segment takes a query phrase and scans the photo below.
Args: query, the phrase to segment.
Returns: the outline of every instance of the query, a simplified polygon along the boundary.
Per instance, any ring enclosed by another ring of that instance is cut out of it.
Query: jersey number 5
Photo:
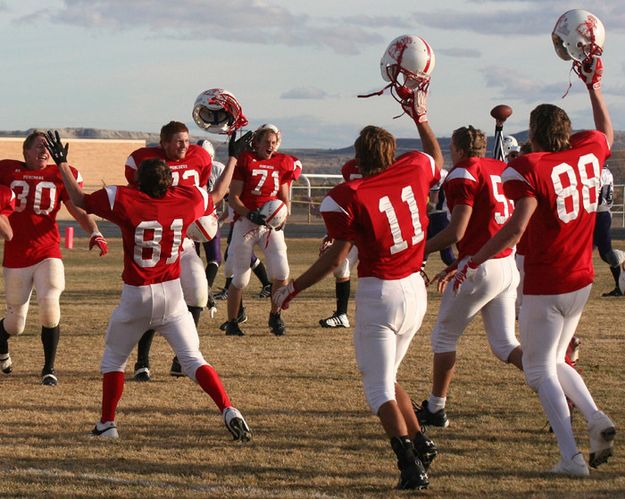
[[[379,211],[385,213],[389,224],[394,244],[390,248],[391,255],[398,253],[407,249],[409,245],[407,241],[403,239],[400,226],[395,209],[387,195],[379,199]],[[424,239],[424,233],[420,222],[418,207],[411,186],[406,186],[402,189],[401,196],[401,200],[407,204],[410,212],[413,229],[413,235],[411,239],[411,245],[415,245]]]

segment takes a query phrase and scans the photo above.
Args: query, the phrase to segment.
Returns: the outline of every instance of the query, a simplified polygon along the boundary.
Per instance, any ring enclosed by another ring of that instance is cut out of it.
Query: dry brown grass
[[[86,240],[80,239],[75,250],[65,252],[67,287],[62,299],[62,334],[58,360],[59,386],[51,389],[38,384],[42,359],[36,304],[31,308],[26,332],[11,345],[15,371],[10,378],[0,378],[0,496],[150,497],[198,497],[389,496],[398,476],[392,452],[376,419],[367,411],[353,357],[351,330],[324,330],[315,325],[334,308],[332,278],[301,295],[285,315],[289,332],[280,339],[269,334],[266,325],[269,301],[250,296],[260,288],[254,280],[246,294],[249,319],[246,338],[227,338],[216,328],[225,318],[223,301],[215,320],[202,316],[200,332],[203,353],[219,372],[235,403],[245,414],[254,432],[253,445],[232,443],[212,402],[191,381],[167,376],[172,354],[162,338],[156,338],[153,350],[154,382],[142,384],[131,382],[131,364],[117,419],[121,438],[118,442],[96,441],[87,435],[99,415],[101,383],[98,368],[107,320],[120,295],[121,241],[111,240],[111,254],[103,259],[85,251]],[[545,430],[545,419],[536,396],[525,386],[519,373],[493,359],[477,320],[466,333],[459,348],[459,363],[448,405],[450,428],[430,431],[441,451],[431,470],[431,488],[423,494],[429,497],[481,496],[608,497],[625,496],[625,465],[618,435],[616,457],[585,480],[554,477],[543,472],[559,460],[554,436]],[[581,369],[598,403],[614,418],[619,428],[625,426],[623,379],[624,346],[622,321],[624,299],[600,299],[600,293],[611,288],[607,266],[597,260],[598,279],[578,332],[582,339]],[[419,401],[429,393],[431,355],[428,338],[438,307],[438,297],[431,292],[427,318],[399,372],[402,383]],[[289,242],[293,274],[298,274],[315,258],[317,241],[298,239]],[[582,450],[587,451],[585,426],[577,413],[574,427]],[[441,266],[433,256],[431,273]]]

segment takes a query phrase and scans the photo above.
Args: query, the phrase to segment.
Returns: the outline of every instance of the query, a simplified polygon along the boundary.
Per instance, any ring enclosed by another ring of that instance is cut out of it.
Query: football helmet
[[[187,237],[196,242],[207,242],[214,238],[219,228],[217,211],[213,211],[212,213],[203,216],[194,221],[187,229]]]
[[[231,93],[221,88],[214,88],[202,92],[196,99],[193,109],[192,115],[195,122],[199,127],[211,133],[224,134],[230,135],[234,131],[248,124],[248,121],[243,114],[241,107],[235,96]]]
[[[208,153],[211,158],[211,160],[213,160],[215,156],[215,150],[213,145],[210,141],[206,139],[202,139],[197,142],[197,146],[198,145],[208,152]]]
[[[502,141],[503,147],[504,157],[508,157],[511,152],[520,152],[520,147],[517,140],[513,136],[504,136]]]
[[[260,214],[263,215],[266,225],[274,229],[279,227],[284,224],[288,215],[288,208],[284,202],[278,199],[274,199],[266,202],[259,210]]]
[[[403,35],[390,42],[380,61],[380,71],[384,81],[390,82],[391,89],[395,91],[402,100],[411,95],[415,89],[426,90],[429,84],[431,74],[435,65],[435,56],[431,47],[423,38],[413,35]]]
[[[265,129],[269,129],[271,130],[276,134],[277,138],[277,143],[275,149],[276,152],[279,148],[281,143],[281,133],[278,127],[275,125],[269,123],[265,123],[260,126],[255,130],[254,134],[256,134]]]
[[[586,10],[578,9],[566,11],[558,20],[552,32],[552,39],[557,55],[562,59],[566,61],[571,60],[581,62],[593,56],[602,54],[605,37],[605,30],[602,22],[594,15]]]

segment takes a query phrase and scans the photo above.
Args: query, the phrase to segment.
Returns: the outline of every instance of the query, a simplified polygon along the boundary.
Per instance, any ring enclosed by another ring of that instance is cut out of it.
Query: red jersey
[[[297,158],[293,156],[290,157],[293,158],[294,163],[293,164],[293,169],[290,173],[288,183],[289,181],[289,187],[292,182],[293,182],[297,181],[301,175],[302,173],[302,169],[303,169],[301,161]]]
[[[345,181],[349,181],[357,179],[362,178],[358,165],[355,159],[352,159],[345,163],[341,169],[341,173]]]
[[[606,137],[603,133],[596,131],[585,131],[571,136],[571,149],[554,153],[540,152],[526,154],[511,162],[503,174],[504,188],[507,196],[514,201],[526,197],[533,197],[539,202],[525,232],[527,243],[524,265],[524,294],[537,295],[549,295],[573,292],[592,283],[594,276],[592,260],[594,226],[599,194],[601,169],[610,152]]]
[[[136,170],[143,160],[156,158],[164,160],[169,166],[172,172],[172,186],[191,186],[206,187],[210,178],[212,161],[210,156],[207,151],[200,146],[194,144],[190,144],[185,157],[181,160],[177,160],[171,161],[166,158],[164,151],[161,147],[147,147],[141,148],[131,153],[126,162],[125,169],[125,175],[127,180],[130,185],[135,185],[136,181]]]
[[[0,215],[10,216],[13,212],[15,208],[15,196],[12,190],[4,185],[0,185]]]
[[[10,268],[22,268],[34,265],[47,258],[61,258],[59,231],[56,222],[56,216],[61,206],[60,201],[68,203],[69,197],[64,186],[60,172],[56,165],[49,165],[39,170],[29,170],[24,162],[15,160],[1,160],[0,165],[0,184],[10,187],[15,194],[15,209],[9,218],[14,234],[12,241],[5,241],[3,266]],[[82,188],[83,179],[75,168],[70,167],[72,173]]]
[[[386,170],[373,176],[342,183],[334,187],[323,201],[320,208],[330,238],[354,242],[359,252],[358,277],[375,277],[387,280],[401,279],[419,271],[422,265],[428,221],[427,212],[427,201],[429,190],[439,179],[440,175],[432,157],[422,152],[411,152],[401,156]]]
[[[457,244],[459,253],[458,261],[467,256],[476,254],[479,250],[501,227],[509,218],[513,210],[513,204],[504,196],[501,175],[507,165],[503,162],[494,159],[473,157],[460,162],[450,170],[443,184],[445,194],[450,214],[456,205],[466,205],[472,207],[472,212],[464,236]],[[493,257],[501,258],[511,254],[512,248],[507,248]]]
[[[204,189],[198,187],[182,186],[170,188],[163,198],[155,199],[132,186],[110,186],[85,196],[85,210],[111,221],[120,227],[122,235],[124,255],[124,267],[122,278],[127,285],[140,286],[164,282],[178,278],[180,274],[180,254],[183,240],[189,225],[198,218],[215,210],[212,199]]]
[[[233,180],[243,181],[243,188],[240,199],[247,209],[255,210],[271,200],[276,199],[281,185],[290,182],[292,179],[296,158],[280,153],[275,153],[268,160],[258,159],[253,152],[248,151],[241,153],[233,174]]]

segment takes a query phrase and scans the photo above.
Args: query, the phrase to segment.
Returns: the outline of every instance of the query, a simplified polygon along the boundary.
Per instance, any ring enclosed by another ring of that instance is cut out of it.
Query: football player
[[[468,260],[464,262],[456,276],[456,286],[472,285],[475,275],[489,258],[513,246],[523,234],[527,234],[528,242],[524,265],[524,297],[519,319],[521,344],[523,348],[523,365],[527,384],[536,391],[558,442],[561,459],[551,471],[574,476],[588,476],[589,468],[577,446],[572,427],[567,397],[574,403],[587,421],[590,442],[589,463],[592,468],[605,463],[612,454],[615,425],[597,406],[579,373],[565,362],[565,354],[589,296],[594,276],[592,261],[592,242],[594,221],[599,199],[601,171],[614,140],[614,133],[608,109],[600,89],[603,67],[600,56],[592,56],[578,64],[578,73],[588,90],[596,130],[572,133],[571,122],[565,111],[555,105],[540,104],[530,113],[529,130],[532,152],[512,161],[502,176],[504,192],[515,204],[515,211],[502,229]]]
[[[102,415],[92,432],[94,436],[113,438],[119,437],[114,416],[124,388],[124,371],[129,355],[146,329],[153,328],[162,334],[176,353],[185,374],[198,383],[213,400],[222,414],[227,428],[236,440],[248,441],[251,437],[251,432],[240,412],[233,407],[215,369],[205,361],[199,349],[199,339],[192,314],[186,306],[179,277],[182,243],[188,226],[201,216],[212,213],[215,203],[223,199],[236,162],[236,143],[232,139],[230,145],[230,157],[221,181],[210,194],[194,184],[173,186],[176,173],[163,158],[144,159],[137,166],[133,186],[109,186],[86,196],[73,176],[67,161],[67,146],[63,147],[57,133],[48,132],[48,147],[62,175],[65,186],[75,205],[117,224],[121,228],[124,254],[123,287],[121,302],[113,312],[106,332],[104,352],[101,365],[103,380]]]
[[[276,306],[283,308],[300,292],[316,283],[344,261],[354,243],[358,248],[359,254],[356,323],[354,341],[357,364],[362,376],[365,394],[371,411],[378,416],[396,454],[401,474],[398,489],[421,489],[429,485],[426,469],[436,454],[436,447],[422,432],[408,396],[396,379],[398,368],[425,314],[427,303],[426,288],[420,272],[423,257],[427,227],[427,201],[429,189],[438,181],[443,158],[439,145],[427,121],[425,91],[417,90],[417,97],[402,104],[405,111],[414,119],[425,153],[411,152],[395,158],[396,139],[385,130],[374,126],[366,126],[355,141],[355,157],[363,178],[339,184],[330,191],[320,206],[328,234],[335,241],[306,272],[275,293],[272,298]]]
[[[24,161],[10,160],[0,160],[0,184],[11,188],[16,195],[15,211],[8,217],[15,237],[5,242],[3,264],[6,299],[6,315],[0,322],[0,370],[5,374],[10,374],[13,369],[9,351],[8,338],[23,333],[33,287],[36,291],[41,327],[41,337],[44,353],[44,364],[41,375],[41,383],[52,387],[58,384],[55,361],[60,334],[60,296],[65,286],[64,269],[61,257],[60,238],[56,218],[62,202],[86,233],[90,235],[89,248],[98,247],[101,257],[108,252],[107,242],[99,231],[94,219],[72,203],[66,191],[56,166],[48,164],[50,156],[45,146],[45,136],[43,132],[32,132],[23,143]],[[76,169],[70,167],[71,172],[82,186],[82,177]]]
[[[280,135],[274,129],[267,127],[256,131],[253,136],[252,151],[243,152],[237,163],[230,189],[229,202],[235,213],[235,218],[229,252],[229,258],[232,262],[233,279],[228,289],[228,320],[225,331],[228,336],[243,336],[237,317],[240,312],[242,292],[249,282],[251,272],[250,263],[254,245],[258,244],[263,248],[273,292],[284,285],[289,274],[286,245],[283,230],[273,230],[266,226],[264,218],[259,209],[268,201],[278,199],[290,207],[289,186],[292,179],[296,161],[293,157],[276,151],[280,141]],[[269,328],[274,335],[283,336],[286,329],[278,309],[272,303],[268,321]]]
[[[515,309],[516,289],[519,278],[512,249],[506,248],[485,263],[478,277],[456,294],[451,286],[446,286],[441,301],[438,317],[432,332],[431,341],[433,353],[433,380],[431,396],[416,411],[421,424],[443,427],[449,425],[445,410],[447,393],[453,376],[456,359],[456,348],[458,340],[474,317],[481,312],[487,337],[492,351],[501,361],[513,364],[522,370],[522,352],[515,336]],[[503,195],[500,177],[507,163],[486,157],[486,138],[483,132],[469,125],[453,131],[451,143],[451,156],[454,166],[449,172],[443,185],[451,216],[449,225],[435,236],[427,241],[425,248],[426,254],[457,244],[461,264],[479,249],[506,222],[513,210],[513,204]]]
[[[191,185],[206,188],[211,174],[211,157],[205,149],[198,145],[189,143],[189,131],[186,125],[180,122],[172,121],[160,128],[160,146],[140,148],[129,155],[125,167],[125,175],[129,185],[136,185],[136,178],[138,167],[145,159],[157,158],[166,161],[172,172],[172,186]],[[186,303],[197,327],[202,309],[207,305],[209,293],[203,262],[195,250],[193,241],[185,237],[181,259],[181,274],[180,278]],[[144,334],[139,342],[134,377],[136,381],[151,381],[149,354],[155,330],[150,329]],[[178,359],[174,358],[169,373],[176,377],[183,375]]]

